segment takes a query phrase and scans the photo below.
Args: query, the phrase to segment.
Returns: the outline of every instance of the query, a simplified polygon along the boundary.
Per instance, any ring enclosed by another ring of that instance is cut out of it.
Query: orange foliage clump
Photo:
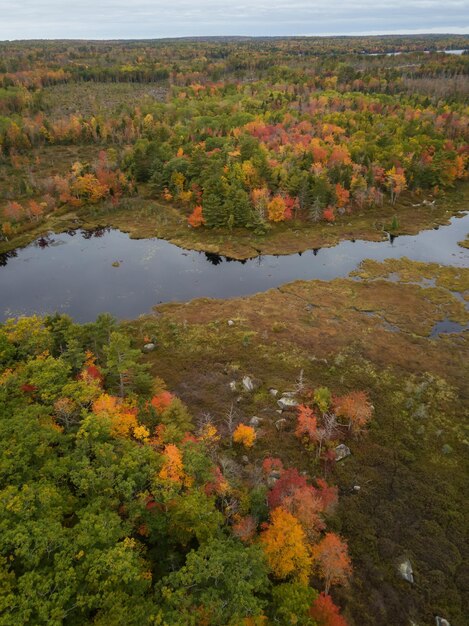
[[[10,201],[4,210],[4,216],[9,220],[15,222],[20,221],[24,214],[24,210],[21,204],[17,202]]]
[[[211,495],[215,494],[218,495],[222,495],[226,493],[229,489],[229,485],[222,473],[219,467],[215,467],[212,471],[213,476],[213,480],[205,484],[204,489],[206,495]]]
[[[276,195],[268,204],[268,219],[271,221],[276,222],[285,221],[285,214],[286,206],[285,201],[283,197]]]
[[[116,397],[106,394],[102,394],[93,404],[93,412],[98,415],[101,414],[107,414],[109,415],[117,411],[117,404],[118,400]]]
[[[293,211],[298,208],[299,204],[297,199],[287,195],[284,200],[285,202],[285,209],[284,214],[285,220],[291,220],[293,217]]]
[[[339,183],[338,182],[335,186],[335,190],[337,201],[337,206],[340,207],[346,207],[349,202],[350,196],[350,192],[346,189]]]
[[[239,539],[245,543],[251,543],[255,536],[256,530],[257,525],[255,519],[249,515],[244,517],[240,517],[233,525],[233,532]]]
[[[35,220],[37,221],[43,214],[43,208],[39,203],[34,200],[29,200],[28,202],[28,206],[26,210],[26,212],[31,220]]]
[[[136,408],[130,406],[115,397],[104,393],[94,401],[92,408],[95,415],[101,416],[109,419],[111,424],[111,434],[116,437],[128,437],[132,436],[140,440],[146,441],[149,436],[149,432],[147,428],[139,424],[137,417],[137,412]]]
[[[352,572],[352,568],[346,542],[342,541],[340,537],[334,533],[330,532],[324,536],[320,543],[312,547],[312,554],[314,562],[314,566],[320,577],[324,579],[325,583],[325,593],[328,594],[331,585],[340,584],[345,584],[348,580]]]
[[[346,620],[340,615],[338,607],[333,602],[330,596],[323,593],[321,593],[316,599],[310,609],[309,614],[318,626],[347,626]]]
[[[273,471],[283,472],[283,462],[278,458],[268,457],[263,460],[262,467],[264,474],[269,475]]]
[[[205,219],[203,215],[203,210],[201,205],[197,205],[191,214],[188,218],[188,224],[194,228],[200,227],[201,225],[205,224]]]
[[[304,531],[298,520],[289,512],[280,507],[271,512],[271,522],[261,536],[261,544],[272,572],[276,578],[283,579],[290,577],[302,583],[307,584],[311,565],[311,556]]]
[[[351,159],[350,154],[348,150],[345,146],[339,146],[335,145],[329,157],[328,163],[330,167],[338,165],[346,165],[351,163]]]
[[[323,163],[327,159],[328,153],[325,147],[322,146],[319,138],[313,138],[311,141],[310,146],[313,157],[313,161],[319,163]]]
[[[335,411],[338,416],[345,417],[349,422],[349,427],[356,431],[361,430],[368,423],[372,416],[373,412],[373,408],[366,393],[362,391],[353,391],[348,394],[335,399],[334,404]]]
[[[297,426],[295,432],[296,436],[301,439],[306,438],[311,441],[315,440],[317,432],[317,419],[312,409],[304,405],[299,405],[297,411]]]
[[[88,173],[78,177],[72,182],[70,189],[71,191],[77,198],[84,199],[92,203],[95,203],[104,198],[108,194],[109,190],[108,186],[102,183],[92,173]]]
[[[319,538],[319,533],[325,528],[325,524],[321,516],[323,509],[323,502],[312,489],[297,489],[292,494],[287,496],[283,499],[282,506],[298,519],[302,526],[308,539],[311,543],[315,541]]]
[[[239,424],[235,430],[233,434],[233,442],[243,445],[248,448],[253,446],[256,438],[256,434],[254,428],[250,426],[243,424]]]
[[[327,207],[323,212],[323,218],[328,222],[334,222],[335,220],[334,208],[332,207]]]
[[[163,411],[170,406],[174,398],[174,397],[169,391],[164,391],[154,396],[151,401],[151,405],[159,412]]]
[[[182,456],[176,445],[172,444],[167,444],[164,449],[163,453],[165,458],[163,465],[159,473],[159,477],[163,480],[166,480],[174,482],[182,482],[184,475]]]

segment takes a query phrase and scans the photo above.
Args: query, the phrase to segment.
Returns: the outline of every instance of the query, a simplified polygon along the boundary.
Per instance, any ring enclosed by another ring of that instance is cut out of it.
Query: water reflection
[[[0,254],[0,266],[6,266],[8,262],[9,259],[15,257],[19,254],[18,253],[16,249],[7,252],[1,253]]]
[[[127,234],[108,228],[102,228],[91,231],[80,230],[43,237],[25,248],[0,255],[0,319],[19,314],[66,312],[81,322],[93,320],[100,312],[107,311],[119,318],[132,318],[150,311],[152,306],[160,302],[189,300],[198,297],[227,298],[255,293],[298,279],[305,280],[316,279],[327,280],[348,275],[365,258],[381,260],[406,256],[417,261],[433,262],[468,267],[468,251],[456,245],[469,231],[469,214],[461,218],[454,218],[449,226],[423,232],[415,236],[391,236],[384,242],[344,241],[332,248],[315,249],[299,254],[280,256],[267,255],[239,262],[214,253],[183,250],[163,240],[153,239],[131,240]]]
[[[208,262],[215,266],[219,265],[223,261],[223,257],[218,254],[215,253],[205,252],[205,256]]]
[[[94,229],[82,230],[81,231],[82,237],[87,240],[89,239],[96,238],[100,238],[111,231],[111,227],[98,227]]]
[[[51,235],[47,235],[39,238],[32,244],[35,246],[43,249],[48,247],[54,244],[55,240]]]

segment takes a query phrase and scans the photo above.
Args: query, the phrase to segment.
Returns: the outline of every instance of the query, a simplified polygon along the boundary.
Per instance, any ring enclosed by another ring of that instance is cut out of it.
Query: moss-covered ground
[[[446,617],[453,626],[464,626],[469,575],[466,534],[469,523],[466,498],[468,437],[467,429],[468,384],[468,332],[434,334],[435,325],[449,319],[467,325],[469,315],[464,304],[469,288],[469,271],[401,260],[383,263],[366,262],[349,278],[330,281],[297,282],[251,297],[228,300],[198,300],[185,304],[168,304],[157,307],[153,314],[128,324],[140,346],[146,338],[156,339],[157,349],[145,356],[155,376],[161,376],[188,405],[197,420],[207,412],[221,425],[232,407],[238,418],[246,421],[255,415],[261,418],[258,441],[243,463],[258,466],[265,456],[281,456],[286,465],[297,466],[313,475],[325,474],[340,486],[340,507],[331,524],[348,539],[355,569],[351,588],[338,592],[351,624],[370,626],[416,623],[433,624],[435,615]],[[327,386],[337,395],[353,389],[367,390],[375,407],[375,417],[367,433],[348,442],[353,454],[333,467],[317,462],[315,454],[304,449],[294,435],[295,413],[281,413],[271,387],[281,392],[294,390],[300,382],[308,387]],[[400,579],[396,567],[402,558],[409,558],[414,570],[414,585]],[[248,374],[257,386],[251,393],[244,389],[241,379]]]

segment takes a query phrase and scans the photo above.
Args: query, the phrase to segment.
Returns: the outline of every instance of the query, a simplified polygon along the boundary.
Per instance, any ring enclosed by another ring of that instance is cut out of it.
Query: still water
[[[67,313],[80,322],[92,321],[100,312],[109,312],[118,318],[132,318],[151,311],[152,306],[167,301],[186,301],[198,297],[230,298],[266,290],[297,279],[316,279],[327,280],[348,275],[364,259],[381,260],[406,256],[414,260],[469,267],[469,251],[456,245],[469,232],[469,213],[462,217],[452,219],[450,225],[422,232],[415,236],[401,236],[386,242],[345,241],[333,247],[284,256],[264,256],[241,262],[206,253],[184,250],[163,240],[155,239],[134,240],[118,230],[104,229],[92,232],[79,230],[39,239],[27,247],[0,256],[0,321],[12,316],[60,312]]]

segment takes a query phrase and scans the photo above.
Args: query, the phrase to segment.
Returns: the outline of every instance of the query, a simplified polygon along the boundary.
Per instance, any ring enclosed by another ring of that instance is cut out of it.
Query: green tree
[[[183,567],[165,577],[157,586],[157,602],[162,605],[161,616],[168,624],[179,624],[183,626],[195,626],[205,619],[205,623],[215,626],[222,624],[235,626],[241,623],[244,618],[258,616],[262,614],[265,603],[263,596],[269,588],[266,565],[258,545],[246,548],[239,542],[233,539],[220,538],[212,540],[195,551],[190,552]]]
[[[243,188],[242,184],[234,176],[230,180],[225,202],[226,211],[234,226],[248,227],[253,224],[254,218],[252,207],[247,193]]]
[[[129,336],[117,331],[111,331],[109,344],[103,348],[106,358],[106,362],[105,371],[111,381],[117,379],[119,394],[123,398],[127,390],[144,387],[148,390],[151,385],[151,380],[146,371],[146,367],[138,362],[140,355],[140,351],[132,348]]]
[[[300,626],[314,626],[315,622],[309,617],[308,613],[312,604],[317,597],[317,592],[309,586],[296,582],[278,584],[272,590],[272,605],[271,614],[276,623],[286,626],[293,624]]]
[[[202,204],[206,226],[211,227],[223,227],[227,226],[229,217],[225,200],[226,189],[226,185],[223,181],[223,172],[221,168],[215,167],[212,173],[208,170],[206,182],[204,182]]]

